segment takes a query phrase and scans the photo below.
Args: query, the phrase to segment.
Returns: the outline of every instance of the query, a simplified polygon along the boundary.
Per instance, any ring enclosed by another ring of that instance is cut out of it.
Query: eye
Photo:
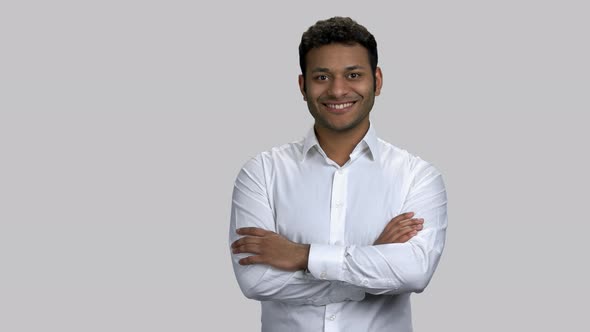
[[[362,75],[358,73],[351,73],[347,76],[352,79],[356,79],[360,77]]]
[[[316,75],[316,80],[323,81],[327,80],[328,78],[328,76],[326,75],[318,75],[317,77]]]

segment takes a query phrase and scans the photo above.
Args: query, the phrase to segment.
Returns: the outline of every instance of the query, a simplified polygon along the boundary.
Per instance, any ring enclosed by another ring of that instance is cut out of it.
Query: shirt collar
[[[312,126],[309,130],[306,136],[305,135],[302,153],[301,162],[305,161],[307,155],[310,149],[317,145],[319,148],[319,143],[315,134],[314,127]]]
[[[361,141],[358,145],[366,144],[368,147],[372,157],[372,161],[378,160],[379,156],[378,141],[375,130],[372,124],[370,124],[369,129]],[[305,161],[308,153],[315,145],[321,150],[319,143],[315,134],[313,125],[308,132],[304,139],[303,146],[301,162]]]
[[[364,137],[362,141],[364,141],[367,145],[368,146],[372,156],[373,160],[374,161],[379,159],[379,149],[378,140],[375,129],[374,128],[372,124],[371,123],[368,131]]]

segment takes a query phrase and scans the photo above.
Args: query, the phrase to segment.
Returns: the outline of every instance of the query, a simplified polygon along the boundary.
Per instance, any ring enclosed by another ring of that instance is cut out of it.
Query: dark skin
[[[286,271],[294,271],[307,269],[310,246],[309,244],[300,244],[289,240],[283,236],[271,231],[253,227],[247,227],[236,230],[237,234],[244,236],[231,244],[232,254],[247,253],[254,255],[239,260],[240,265],[264,264]],[[394,243],[405,243],[414,236],[423,228],[423,219],[417,218],[412,218],[415,213],[409,212],[398,215],[389,222],[376,240],[372,245],[378,245]]]
[[[307,66],[305,78],[300,74],[298,81],[301,93],[315,122],[314,129],[320,145],[322,149],[331,160],[342,166],[348,161],[350,154],[365,135],[369,128],[369,116],[376,97],[380,94],[383,80],[383,75],[379,66],[372,72],[367,50],[359,44],[349,45],[334,43],[310,50],[306,56]],[[340,110],[334,109],[335,104],[344,108]]]

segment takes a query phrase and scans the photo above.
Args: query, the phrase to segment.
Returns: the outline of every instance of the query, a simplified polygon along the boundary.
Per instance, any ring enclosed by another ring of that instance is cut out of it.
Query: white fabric
[[[295,242],[311,244],[308,271],[286,272],[264,265],[240,266],[237,261],[246,254],[232,255],[233,266],[240,288],[248,298],[262,301],[262,331],[411,331],[410,292],[422,292],[431,279],[443,250],[447,225],[446,192],[441,174],[430,164],[378,138],[372,126],[363,139],[355,148],[346,164],[341,167],[327,157],[319,145],[312,128],[304,139],[264,152],[247,162],[237,176],[233,193],[229,239],[231,243],[239,238],[234,231],[242,227],[258,227],[276,232]],[[424,218],[424,229],[408,242],[401,244],[372,245],[389,221],[402,212],[415,212],[415,218]]]

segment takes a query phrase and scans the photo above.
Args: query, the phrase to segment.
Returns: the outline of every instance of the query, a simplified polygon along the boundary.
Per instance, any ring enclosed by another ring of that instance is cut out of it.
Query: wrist
[[[300,244],[300,246],[299,265],[298,263],[299,270],[302,270],[307,271],[308,269],[308,263],[310,248],[310,244]]]

